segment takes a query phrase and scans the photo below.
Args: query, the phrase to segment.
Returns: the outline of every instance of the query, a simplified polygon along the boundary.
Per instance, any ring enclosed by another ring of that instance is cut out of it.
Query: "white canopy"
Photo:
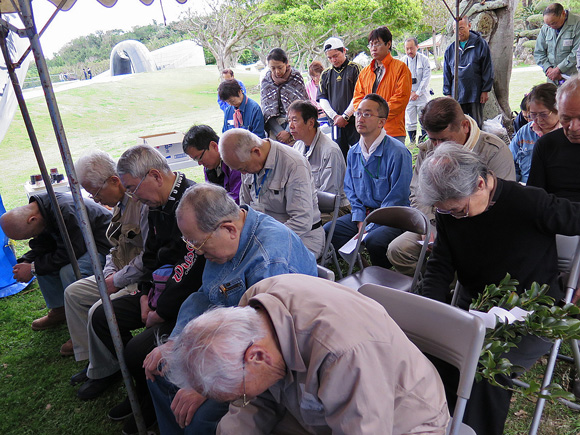
[[[0,13],[11,13],[19,11],[18,2],[17,0],[0,0]],[[112,7],[116,4],[118,0],[94,0],[107,7]],[[63,11],[66,11],[73,7],[77,0],[66,0],[62,8]],[[155,0],[138,0],[142,3],[146,5],[151,5]],[[46,0],[49,1],[57,7],[63,0]],[[179,3],[182,4],[186,3],[187,0],[175,0]]]

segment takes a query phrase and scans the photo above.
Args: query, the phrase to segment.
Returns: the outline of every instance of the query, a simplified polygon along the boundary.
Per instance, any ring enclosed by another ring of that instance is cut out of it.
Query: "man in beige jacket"
[[[258,434],[281,433],[306,434],[444,434],[449,418],[443,386],[435,369],[422,353],[412,344],[379,304],[355,291],[336,283],[305,275],[292,274],[267,278],[249,288],[241,300],[239,307],[215,309],[190,322],[165,356],[167,374],[172,381],[184,387],[195,389],[204,396],[231,403],[229,411],[222,419],[217,430],[218,434]]]
[[[416,194],[419,171],[423,161],[440,143],[451,141],[461,145],[482,157],[484,161],[497,177],[506,180],[515,181],[515,168],[512,154],[508,147],[501,139],[494,135],[480,130],[474,119],[464,114],[460,104],[455,100],[449,97],[439,97],[428,102],[420,115],[420,122],[426,131],[429,139],[419,146],[419,152],[414,168],[410,188],[410,201],[411,207],[417,208],[423,212],[431,222],[431,242],[436,237],[434,207],[419,207],[416,202]],[[411,232],[405,232],[390,243],[387,252],[387,256],[390,262],[398,272],[413,277],[421,249],[419,242],[423,237]]]

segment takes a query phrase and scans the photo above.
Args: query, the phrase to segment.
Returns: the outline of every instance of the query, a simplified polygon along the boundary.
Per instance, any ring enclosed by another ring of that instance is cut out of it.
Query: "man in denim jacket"
[[[149,386],[154,402],[161,433],[213,433],[219,420],[227,411],[227,405],[206,399],[193,390],[181,390],[164,380],[158,368],[163,350],[172,347],[171,339],[175,339],[189,321],[203,313],[211,306],[236,306],[246,289],[265,278],[281,274],[298,273],[317,276],[317,269],[315,257],[304,245],[298,236],[284,225],[271,217],[246,206],[238,207],[221,186],[209,184],[200,184],[192,187],[185,193],[177,210],[177,221],[188,247],[199,255],[204,255],[207,260],[202,279],[203,283],[199,291],[190,295],[181,306],[177,321],[169,342],[155,349],[146,359],[144,365],[150,382]]]

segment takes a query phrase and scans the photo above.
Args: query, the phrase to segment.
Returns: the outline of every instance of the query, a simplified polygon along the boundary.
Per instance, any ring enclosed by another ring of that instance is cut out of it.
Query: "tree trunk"
[[[439,59],[439,55],[440,51],[439,47],[436,43],[436,37],[437,33],[435,29],[432,30],[433,51],[435,66],[436,70],[439,71],[442,69],[441,63]]]

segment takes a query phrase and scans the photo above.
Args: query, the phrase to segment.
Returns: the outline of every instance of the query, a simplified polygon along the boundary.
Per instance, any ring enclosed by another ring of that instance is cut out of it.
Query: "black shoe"
[[[111,420],[118,421],[123,420],[133,414],[133,411],[128,397],[126,397],[125,400],[114,407],[109,411],[108,416]]]
[[[77,397],[82,400],[90,400],[95,398],[102,394],[105,390],[118,381],[121,377],[120,370],[114,374],[104,378],[98,379],[89,379],[81,386],[77,392]]]
[[[74,375],[70,378],[70,385],[75,386],[75,385],[84,383],[89,380],[88,375],[87,377],[88,364],[84,369]]]
[[[123,428],[122,433],[124,435],[138,435],[138,430],[137,425],[135,419],[132,414],[126,421]],[[145,422],[146,429],[152,428],[157,422],[155,413],[149,412],[147,413],[143,413]]]

